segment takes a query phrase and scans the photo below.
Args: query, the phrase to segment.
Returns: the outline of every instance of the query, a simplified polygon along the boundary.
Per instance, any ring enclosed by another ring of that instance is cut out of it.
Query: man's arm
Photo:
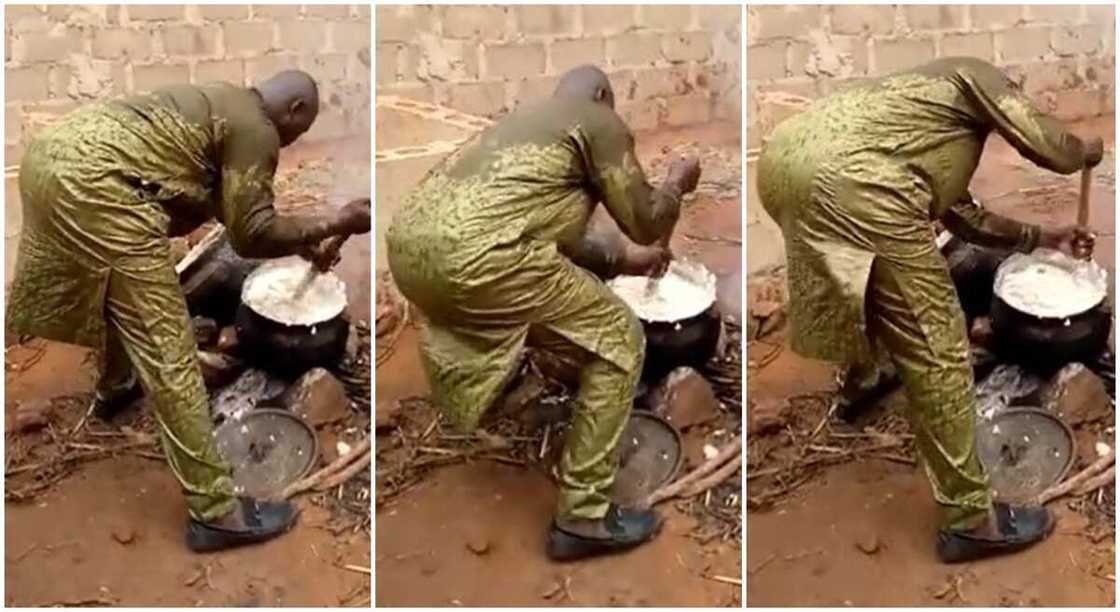
[[[223,171],[223,221],[229,231],[231,245],[240,256],[252,258],[273,258],[299,253],[309,245],[338,233],[334,218],[322,216],[281,216],[274,210],[271,186],[262,186],[261,178],[253,176],[254,171],[248,171],[244,175],[234,174],[231,181],[229,171]]]
[[[659,188],[651,187],[634,153],[634,140],[630,131],[616,114],[606,107],[589,108],[588,117],[575,136],[581,147],[591,188],[625,235],[638,244],[649,245],[671,233],[679,215],[681,198],[687,187],[669,179]]]
[[[601,279],[611,278],[621,273],[622,265],[626,255],[625,246],[621,235],[600,218],[592,215],[586,230],[575,244],[571,246],[567,255],[575,264],[591,272]]]
[[[223,149],[220,213],[222,221],[229,233],[231,245],[240,256],[255,258],[271,258],[300,253],[309,245],[343,231],[341,215],[306,216],[279,215],[274,208],[273,180],[277,166],[279,146],[275,134],[265,130],[235,129],[229,135]]]
[[[660,247],[640,246],[627,239],[619,229],[604,216],[592,214],[584,233],[576,243],[565,250],[565,254],[577,265],[591,272],[601,279],[605,280],[621,275],[647,275],[666,266],[672,255],[666,248]]]
[[[1041,229],[1038,225],[1026,224],[986,211],[974,202],[971,195],[967,195],[949,209],[941,218],[946,228],[953,234],[966,241],[980,246],[1028,252],[1034,250],[1039,244]]]
[[[978,108],[992,128],[1025,157],[1041,167],[1063,174],[1069,174],[1100,161],[1100,146],[1089,147],[1056,120],[1040,112],[1015,83],[995,67],[982,62],[968,62],[955,72],[962,90]]]

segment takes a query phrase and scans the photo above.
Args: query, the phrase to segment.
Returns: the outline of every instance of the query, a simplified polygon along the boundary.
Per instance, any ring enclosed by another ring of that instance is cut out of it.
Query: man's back
[[[259,166],[269,178],[279,152],[278,136],[261,109],[259,100],[253,90],[224,83],[211,83],[203,85],[173,85],[146,94],[94,103],[69,115],[37,137],[29,150],[33,153],[41,148],[46,155],[27,155],[22,173],[75,173],[82,168],[41,162],[43,158],[58,158],[52,151],[69,150],[80,152],[81,165],[95,174],[103,175],[94,168],[107,168],[107,178],[122,179],[130,185],[143,185],[152,199],[164,203],[174,215],[197,220],[220,216],[221,186],[235,160],[240,167]]]
[[[595,165],[593,147],[603,143],[629,147],[630,133],[612,110],[600,104],[569,99],[554,98],[517,110],[474,138],[432,170],[406,200],[391,224],[389,241],[438,240],[473,253],[525,238],[563,242],[577,238],[598,198],[593,196],[590,175]]]
[[[1035,163],[1056,171],[1072,171],[1081,166],[1080,144],[1069,137],[1061,125],[1035,111],[1014,84],[992,64],[971,58],[946,58],[914,69],[866,81],[815,102],[806,111],[779,125],[766,145],[761,165],[770,168],[784,167],[808,183],[824,175],[834,176],[854,168],[883,163],[911,170],[933,195],[933,212],[936,216],[963,196],[978,163],[987,135],[996,130]]]

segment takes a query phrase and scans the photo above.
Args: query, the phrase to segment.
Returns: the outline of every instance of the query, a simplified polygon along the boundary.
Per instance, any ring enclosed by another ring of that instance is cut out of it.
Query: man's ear
[[[605,102],[607,96],[607,92],[606,88],[602,87],[597,87],[595,94],[595,102]]]
[[[304,106],[304,102],[301,98],[296,98],[289,104],[288,111],[289,115],[294,116],[300,112]]]

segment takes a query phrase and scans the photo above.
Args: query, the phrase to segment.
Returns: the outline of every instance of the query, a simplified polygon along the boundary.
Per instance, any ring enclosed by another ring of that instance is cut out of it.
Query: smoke
[[[326,143],[330,164],[327,203],[331,208],[340,208],[352,200],[362,198],[372,198],[372,142],[370,124],[371,92],[369,85],[345,85],[339,95],[347,128],[343,137]],[[372,287],[371,282],[372,258],[371,251],[372,233],[349,238],[341,251],[342,259],[335,271],[346,282],[350,313],[352,320],[370,321]]]

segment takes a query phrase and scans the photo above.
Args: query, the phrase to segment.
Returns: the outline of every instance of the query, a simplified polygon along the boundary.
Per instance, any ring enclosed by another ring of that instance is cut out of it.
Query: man
[[[908,418],[944,521],[937,536],[937,552],[948,563],[1021,549],[1046,537],[1054,523],[1046,508],[993,503],[989,482],[977,458],[974,436],[975,396],[965,324],[946,265],[936,246],[930,221],[939,219],[953,234],[976,243],[1028,251],[1040,246],[1066,249],[1091,247],[1091,235],[1071,228],[1046,229],[993,215],[973,205],[967,188],[989,133],[998,133],[1033,163],[1065,175],[1101,161],[1101,139],[1083,143],[1055,121],[1039,113],[1015,85],[995,67],[976,59],[950,58],[865,83],[823,99],[776,128],[759,159],[758,189],[763,206],[782,228],[787,250],[793,348],[806,356],[850,364],[852,372],[845,386],[849,413],[856,393],[877,387],[876,353],[885,351],[902,381],[909,404]]]
[[[644,337],[638,318],[588,268],[601,275],[661,272],[669,259],[667,249],[642,249],[612,238],[609,232],[585,232],[589,216],[599,201],[629,239],[646,246],[665,238],[675,225],[682,195],[695,189],[700,171],[696,160],[675,162],[663,187],[654,190],[647,182],[635,156],[633,136],[614,110],[614,95],[605,73],[587,65],[564,74],[550,100],[516,111],[475,138],[436,167],[409,196],[387,232],[389,265],[400,291],[426,315],[420,351],[435,402],[455,427],[472,432],[503,390],[526,344],[560,353],[581,364],[578,401],[561,460],[559,504],[546,549],[553,559],[573,559],[632,547],[653,537],[658,522],[654,512],[613,505],[607,495],[617,468],[616,447],[630,411],[644,355]]]
[[[169,235],[183,235],[210,218],[224,223],[234,250],[246,257],[277,257],[296,253],[313,254],[318,241],[333,235],[370,231],[370,201],[354,201],[335,214],[318,217],[278,217],[273,207],[272,184],[280,148],[292,143],[311,126],[318,112],[318,89],[312,78],[303,72],[286,71],[251,89],[225,84],[171,86],[145,95],[90,105],[72,113],[36,137],[23,156],[19,177],[25,223],[7,309],[10,332],[95,348],[104,353],[93,411],[105,419],[140,395],[140,386],[154,409],[167,459],[185,494],[190,516],[186,541],[194,551],[213,550],[270,539],[292,526],[297,516],[291,504],[259,501],[235,495],[230,468],[219,456],[213,441],[207,394],[196,358],[196,345],[186,305],[171,258]]]

